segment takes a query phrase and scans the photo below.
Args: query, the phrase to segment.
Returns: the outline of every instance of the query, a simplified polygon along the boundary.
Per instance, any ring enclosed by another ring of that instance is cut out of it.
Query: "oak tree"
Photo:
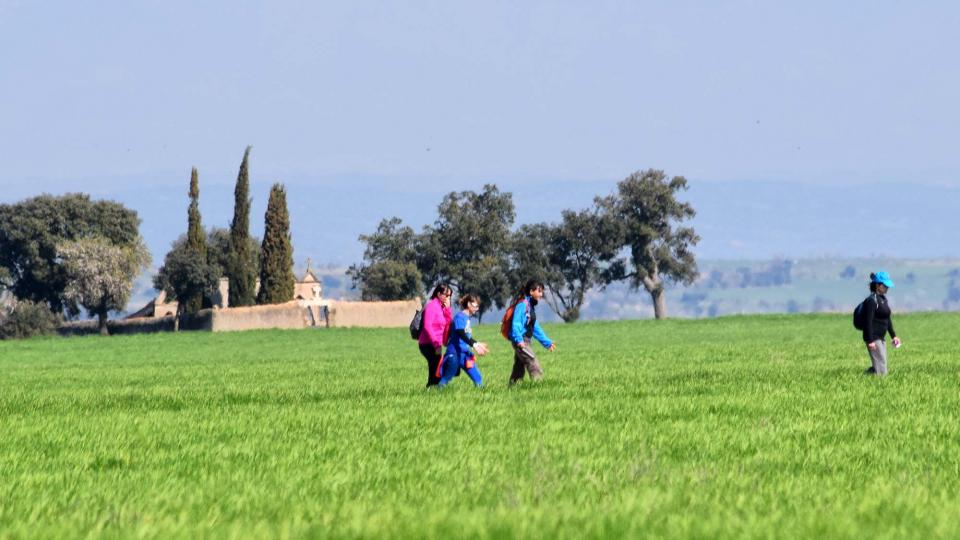
[[[683,225],[685,221],[692,219],[696,213],[691,204],[677,199],[677,193],[687,189],[687,180],[681,176],[667,177],[662,170],[650,169],[634,173],[618,183],[617,192],[597,201],[622,226],[623,244],[629,255],[616,260],[605,273],[606,282],[627,279],[632,289],[644,288],[651,296],[656,319],[668,317],[664,293],[666,285],[672,282],[690,284],[698,275],[696,262],[692,249],[700,239],[692,227]]]

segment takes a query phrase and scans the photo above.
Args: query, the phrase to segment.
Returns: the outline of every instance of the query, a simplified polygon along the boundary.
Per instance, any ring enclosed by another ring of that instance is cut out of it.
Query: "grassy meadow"
[[[559,345],[553,355],[536,347],[547,376],[543,383],[506,388],[512,354],[492,324],[478,327],[474,334],[494,347],[480,363],[488,387],[478,392],[464,375],[443,391],[424,391],[426,365],[404,329],[352,329],[40,339],[0,344],[0,538],[53,537],[223,538],[354,537],[581,538],[585,537],[754,538],[957,538],[960,534],[960,398],[958,314],[923,313],[894,316],[905,347],[889,352],[890,377],[883,379],[862,376],[868,356],[847,315],[752,316],[694,320],[599,322],[545,327]]]

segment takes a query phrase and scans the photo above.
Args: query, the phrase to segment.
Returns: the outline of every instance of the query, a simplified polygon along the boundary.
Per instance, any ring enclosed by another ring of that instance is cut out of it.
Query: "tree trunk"
[[[651,291],[650,292],[653,303],[655,319],[659,320],[667,318],[667,313],[664,290],[661,286]]]
[[[108,336],[109,334],[107,323],[107,313],[104,309],[98,312],[98,322],[99,334],[102,336]]]
[[[651,295],[654,310],[655,320],[663,319],[667,318],[667,313],[664,292],[663,282],[656,273],[652,273],[643,277],[642,280],[644,287]]]
[[[550,289],[550,295],[545,295],[544,299],[549,307],[566,323],[572,323],[577,321],[580,316],[580,311],[583,301],[583,294],[581,293],[572,297],[568,300],[552,289]]]
[[[575,322],[579,319],[580,313],[579,306],[571,307],[560,313],[560,316],[565,323],[571,323]]]

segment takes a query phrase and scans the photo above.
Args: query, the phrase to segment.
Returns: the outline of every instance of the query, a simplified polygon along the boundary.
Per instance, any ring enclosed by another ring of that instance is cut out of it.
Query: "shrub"
[[[61,319],[44,304],[26,300],[22,300],[14,303],[10,306],[0,309],[0,339],[21,339],[41,335],[52,335]]]

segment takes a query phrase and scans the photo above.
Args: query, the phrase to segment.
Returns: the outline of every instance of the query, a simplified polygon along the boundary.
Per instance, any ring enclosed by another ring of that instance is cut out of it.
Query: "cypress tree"
[[[272,304],[289,302],[293,299],[295,278],[293,272],[292,244],[289,229],[289,218],[284,187],[278,183],[272,186],[265,216],[265,224],[260,263],[260,287],[257,297],[257,304]]]
[[[228,249],[229,253],[226,272],[229,279],[229,306],[247,306],[255,303],[255,290],[257,274],[257,263],[252,252],[250,244],[251,240],[249,232],[249,215],[250,209],[248,161],[251,148],[249,145],[245,151],[239,172],[235,188],[235,203],[233,219],[231,223]]]
[[[199,189],[197,168],[193,167],[191,174],[190,188],[189,192],[190,202],[188,212],[187,249],[196,253],[200,261],[206,261],[207,254],[205,233],[201,223],[201,215],[199,209]],[[197,294],[186,299],[180,299],[184,302],[183,311],[189,313],[195,313],[201,309],[203,300],[203,294]]]

